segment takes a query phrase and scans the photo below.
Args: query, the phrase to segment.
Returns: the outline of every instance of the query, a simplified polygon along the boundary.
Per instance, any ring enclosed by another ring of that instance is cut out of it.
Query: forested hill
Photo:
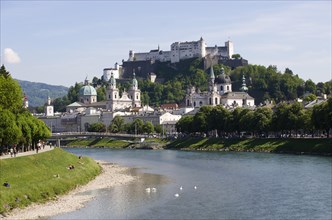
[[[46,103],[48,96],[52,99],[53,99],[67,95],[68,89],[67,87],[61,86],[49,85],[49,84],[33,82],[25,81],[16,79],[20,85],[23,91],[27,96],[28,97],[29,105],[33,107],[42,106]]]

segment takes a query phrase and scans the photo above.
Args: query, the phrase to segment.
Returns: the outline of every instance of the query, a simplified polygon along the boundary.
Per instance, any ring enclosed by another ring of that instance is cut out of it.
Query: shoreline
[[[127,171],[131,169],[119,165],[103,161],[95,161],[102,167],[102,171],[100,175],[96,176],[96,178],[92,180],[85,185],[79,186],[73,190],[66,194],[58,197],[45,203],[39,203],[33,204],[23,209],[17,208],[6,214],[6,216],[0,218],[5,220],[14,219],[32,219],[45,218],[54,216],[65,213],[74,211],[84,207],[86,203],[96,197],[96,194],[87,194],[83,192],[86,192],[101,189],[109,188],[130,183],[136,179],[134,176],[129,175]]]

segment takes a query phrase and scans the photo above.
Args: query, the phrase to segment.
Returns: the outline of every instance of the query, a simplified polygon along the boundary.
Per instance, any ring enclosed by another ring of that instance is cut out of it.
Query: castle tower
[[[107,97],[107,109],[114,111],[116,108],[116,104],[119,99],[120,99],[119,90],[116,85],[116,79],[115,79],[113,74],[112,73],[111,78],[107,87],[106,95]]]
[[[128,61],[134,61],[135,52],[132,50],[129,51],[129,56]]]
[[[135,77],[135,71],[133,74],[132,86],[130,90],[129,91],[129,96],[131,100],[132,98],[132,107],[141,107],[140,91],[138,87],[138,83],[136,78]]]
[[[234,53],[234,49],[233,42],[232,41],[229,41],[225,42],[225,45],[227,49],[227,52],[228,58],[232,58],[232,56]]]
[[[206,56],[206,44],[203,38],[201,37],[199,42],[199,46],[201,51],[201,54],[200,54],[202,58]]]
[[[49,97],[48,96],[47,105],[45,108],[45,115],[48,116],[54,116],[54,108],[51,104],[51,98]]]

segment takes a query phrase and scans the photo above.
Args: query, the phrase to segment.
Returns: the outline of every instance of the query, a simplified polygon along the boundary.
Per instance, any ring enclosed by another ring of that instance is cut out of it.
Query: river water
[[[201,152],[158,150],[123,150],[76,148],[66,148],[66,150],[78,155],[88,156],[98,160],[103,160],[134,168],[129,172],[139,177],[139,181],[123,186],[91,192],[97,195],[96,199],[88,202],[84,208],[76,211],[55,216],[51,219],[332,219],[332,157],[296,155],[260,153],[222,152]],[[156,188],[156,192],[145,192],[147,187]]]

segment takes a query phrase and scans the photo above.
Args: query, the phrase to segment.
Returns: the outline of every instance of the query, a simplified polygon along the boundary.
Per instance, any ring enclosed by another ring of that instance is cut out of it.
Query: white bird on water
[[[177,193],[173,196],[178,197],[179,197],[179,194]]]
[[[158,190],[156,188],[152,188],[152,192],[156,192]]]
[[[183,190],[183,188],[184,187],[180,186],[180,190]]]
[[[195,191],[197,188],[197,186],[194,186]]]
[[[145,188],[146,192],[150,193],[151,192],[151,188],[146,188],[146,190]]]

